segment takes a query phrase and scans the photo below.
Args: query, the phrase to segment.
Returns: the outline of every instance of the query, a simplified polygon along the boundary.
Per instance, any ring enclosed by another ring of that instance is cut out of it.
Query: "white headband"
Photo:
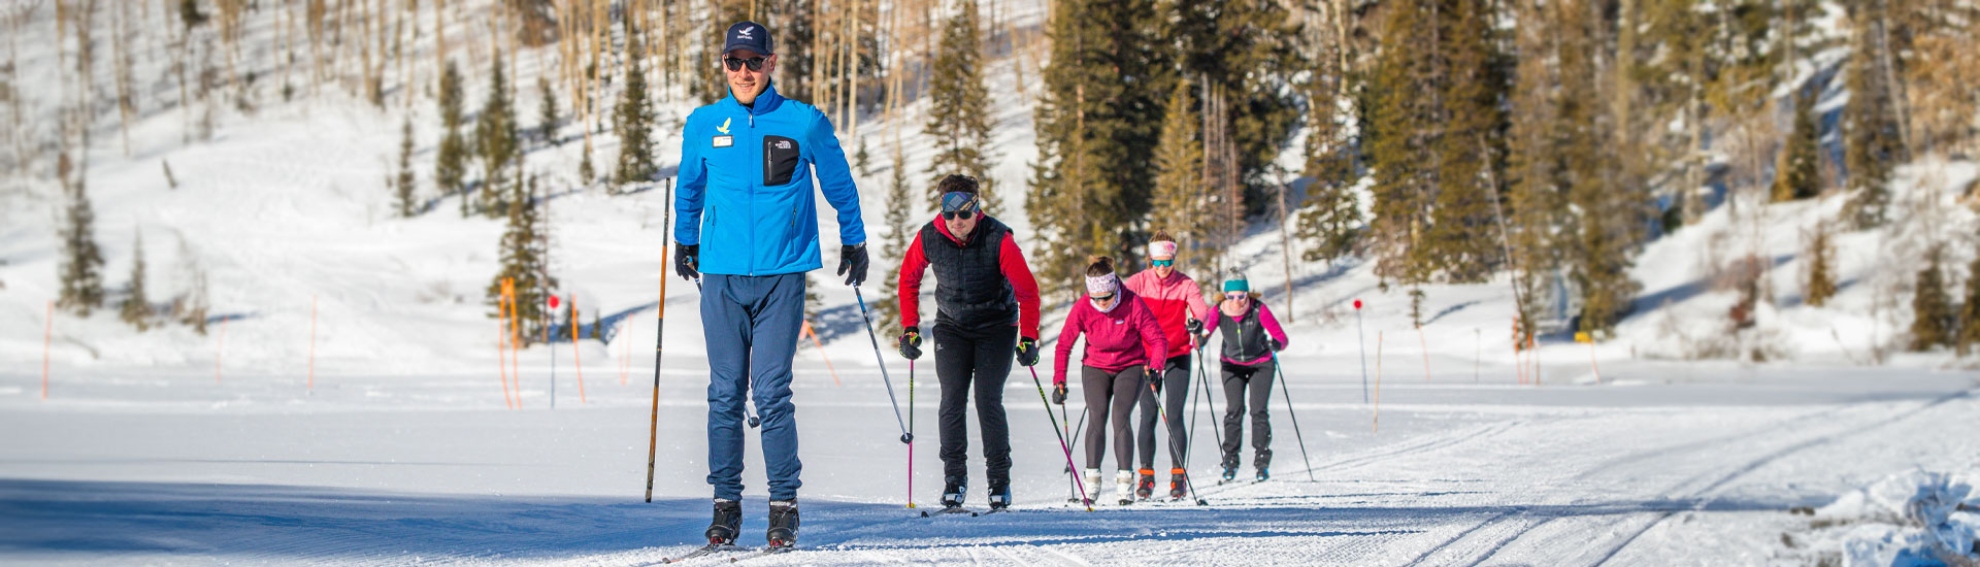
[[[1118,281],[1114,273],[1109,273],[1101,276],[1086,276],[1085,281],[1086,289],[1089,295],[1103,295],[1115,293]]]
[[[1154,241],[1147,244],[1147,252],[1150,258],[1174,257],[1179,246],[1174,242],[1168,241]]]

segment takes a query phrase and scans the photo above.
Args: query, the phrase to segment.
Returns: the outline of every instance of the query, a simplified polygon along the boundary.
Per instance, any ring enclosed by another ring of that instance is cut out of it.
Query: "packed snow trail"
[[[1858,486],[1913,467],[1942,470],[1974,469],[1980,441],[1951,432],[1980,430],[1980,403],[1971,377],[1915,371],[1744,370],[1733,368],[1674,383],[1591,386],[1473,385],[1468,377],[1385,387],[1382,430],[1371,432],[1368,407],[1359,404],[1359,374],[1308,372],[1340,361],[1291,359],[1288,379],[1309,437],[1317,482],[1308,482],[1288,435],[1276,438],[1276,479],[1198,487],[1209,507],[1174,501],[1099,506],[1092,514],[1064,501],[1063,457],[1042,407],[1011,404],[1016,505],[1009,513],[923,518],[901,498],[900,445],[876,374],[833,386],[822,367],[798,370],[805,518],[796,552],[747,559],[747,564],[985,563],[989,564],[1658,565],[1677,563],[1794,563],[1781,541],[1809,524],[1789,509],[1821,506]],[[706,414],[697,380],[668,372],[663,385],[655,503],[641,503],[649,385],[604,383],[589,403],[507,412],[477,376],[326,376],[310,394],[277,376],[242,376],[218,387],[205,374],[101,374],[44,403],[23,395],[0,397],[0,429],[33,433],[0,439],[0,562],[61,565],[120,563],[639,565],[682,555],[701,545],[708,512],[701,429]],[[760,545],[765,524],[760,459],[752,456],[741,544]],[[1649,378],[1664,370],[1655,364],[1616,364],[1615,375]],[[39,376],[0,372],[0,388],[25,387]],[[1215,450],[1197,449],[1192,470],[1212,470]]]

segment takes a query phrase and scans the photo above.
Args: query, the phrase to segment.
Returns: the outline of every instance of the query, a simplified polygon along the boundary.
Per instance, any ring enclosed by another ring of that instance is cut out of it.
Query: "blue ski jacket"
[[[750,107],[742,105],[732,96],[694,110],[685,122],[675,204],[679,217],[674,228],[677,243],[700,246],[697,270],[703,273],[754,276],[804,272],[822,267],[813,186],[813,177],[827,201],[836,211],[842,245],[855,245],[866,242],[857,190],[844,154],[829,120],[812,105],[780,97],[772,82]]]

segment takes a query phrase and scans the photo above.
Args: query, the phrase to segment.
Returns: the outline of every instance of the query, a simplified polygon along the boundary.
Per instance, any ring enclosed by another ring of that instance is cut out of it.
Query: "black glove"
[[[1052,396],[1052,403],[1059,405],[1064,405],[1067,397],[1067,386],[1063,383],[1055,384]]]
[[[698,263],[698,245],[677,244],[675,252],[675,269],[677,274],[684,279],[692,280],[700,278],[701,274],[697,271]]]
[[[1193,336],[1203,334],[1204,325],[1202,321],[1192,318],[1186,321],[1185,327],[1188,334]]]
[[[846,283],[851,286],[860,286],[867,277],[869,262],[868,255],[864,243],[856,245],[845,245],[841,247],[841,260],[836,274],[846,276]]]
[[[1039,359],[1037,340],[1029,337],[1023,337],[1019,339],[1016,348],[1016,360],[1020,365],[1028,367],[1035,366]]]
[[[1272,351],[1276,353],[1283,350],[1284,345],[1276,339],[1268,339],[1269,345]]]
[[[900,354],[905,358],[912,360],[918,359],[922,354],[919,346],[921,340],[917,326],[907,326],[904,333],[898,339]]]

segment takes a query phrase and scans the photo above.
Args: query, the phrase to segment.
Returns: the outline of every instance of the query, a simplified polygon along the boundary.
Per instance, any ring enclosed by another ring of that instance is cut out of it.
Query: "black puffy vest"
[[[933,221],[924,226],[919,235],[924,256],[932,267],[937,279],[936,294],[938,309],[938,320],[966,327],[996,324],[1008,325],[1016,322],[1019,312],[1012,284],[1001,271],[1000,258],[1001,245],[1011,229],[987,215],[979,221],[968,243],[960,245],[941,233]]]
[[[1220,312],[1218,331],[1223,335],[1222,357],[1230,360],[1249,361],[1263,357],[1270,352],[1269,337],[1263,325],[1257,301],[1253,299],[1241,321]]]

